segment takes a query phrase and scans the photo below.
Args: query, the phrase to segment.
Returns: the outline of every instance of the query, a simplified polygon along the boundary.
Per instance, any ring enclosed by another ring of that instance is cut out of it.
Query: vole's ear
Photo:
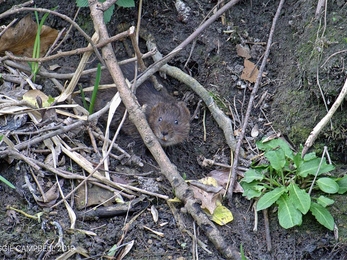
[[[183,101],[180,101],[177,103],[180,110],[181,114],[187,114],[187,117],[190,117],[190,112],[186,105],[187,104]]]

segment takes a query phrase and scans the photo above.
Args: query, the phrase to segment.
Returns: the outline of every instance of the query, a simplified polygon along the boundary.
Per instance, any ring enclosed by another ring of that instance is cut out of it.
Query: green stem
[[[98,89],[101,77],[101,67],[100,62],[97,67],[96,78],[95,80],[94,87],[91,98],[90,103],[89,110],[89,114],[92,114],[94,109],[94,105],[96,100]]]
[[[39,58],[40,56],[40,38],[41,30],[45,21],[49,14],[50,13],[45,13],[42,18],[40,22],[39,20],[38,13],[39,12],[35,11],[35,15],[36,21],[38,26],[34,44],[33,49],[33,58]],[[36,77],[36,76],[39,70],[39,66],[38,62],[32,62],[28,64],[30,65],[33,76],[33,80],[35,83]]]

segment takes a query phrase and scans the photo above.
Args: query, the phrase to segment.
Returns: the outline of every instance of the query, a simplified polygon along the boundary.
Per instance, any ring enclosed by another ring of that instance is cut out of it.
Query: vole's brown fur
[[[148,121],[149,125],[162,146],[171,146],[182,142],[188,137],[190,126],[190,113],[184,102],[175,100],[175,98],[168,94],[167,90],[164,87],[161,91],[157,91],[154,87],[151,81],[147,80],[137,88],[136,93],[137,100],[144,109],[144,112]],[[115,88],[104,90],[99,91],[95,105],[95,111],[99,110],[109,102],[116,92]],[[135,127],[129,120],[123,125],[122,129],[125,133],[136,138],[140,137]],[[124,76],[130,80],[132,80],[134,76],[134,64],[121,65]],[[113,81],[108,71],[103,71],[100,84],[111,84]],[[118,115],[114,121],[118,121],[120,114],[118,111]],[[93,78],[90,83],[93,84]]]

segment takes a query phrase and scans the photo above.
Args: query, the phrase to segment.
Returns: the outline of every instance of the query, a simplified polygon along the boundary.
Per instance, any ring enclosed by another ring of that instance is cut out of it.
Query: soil
[[[28,187],[28,182],[37,188],[33,175],[37,175],[38,181],[46,191],[56,183],[56,178],[51,172],[34,169],[23,161],[2,158],[0,162],[0,174],[17,187],[12,189],[0,181],[0,255],[2,259],[55,259],[73,247],[94,259],[105,258],[111,248],[121,240],[122,247],[133,241],[134,245],[123,259],[192,259],[197,256],[201,259],[225,259],[195,224],[179,203],[173,205],[177,210],[176,214],[165,200],[150,196],[145,196],[131,212],[123,211],[114,216],[85,218],[78,215],[85,210],[83,201],[84,189],[68,200],[77,214],[76,229],[94,232],[94,235],[70,229],[70,219],[63,203],[53,209],[49,208],[62,197],[56,198],[51,205],[37,202]],[[279,131],[296,149],[304,142],[312,129],[326,113],[323,100],[317,87],[317,66],[323,92],[330,107],[340,92],[346,76],[345,64],[346,51],[331,57],[323,67],[319,66],[333,54],[345,49],[347,4],[339,0],[328,3],[326,25],[323,15],[315,19],[317,1],[302,1],[287,0],[284,5],[277,23],[270,55],[255,102],[249,122],[243,147],[250,159],[254,154],[255,141]],[[244,59],[237,54],[236,45],[243,43],[251,49],[251,61],[260,64],[279,1],[265,1],[241,1],[210,26],[192,43],[172,59],[170,64],[178,67],[191,75],[210,92],[224,112],[233,119],[235,134],[240,130],[253,84],[241,79]],[[252,209],[252,203],[237,192],[227,207],[232,211],[234,219],[230,224],[218,227],[226,242],[243,251],[247,259],[347,259],[346,232],[346,204],[343,195],[334,195],[335,204],[331,208],[340,236],[319,225],[311,215],[306,215],[301,226],[286,230],[279,226],[276,209],[268,210],[272,251],[267,249],[263,214],[257,214],[258,224],[254,231],[255,214]],[[203,167],[197,162],[200,155],[224,164],[230,164],[230,151],[224,140],[223,134],[206,107],[200,106],[192,122],[188,141],[164,150],[185,179],[199,180],[218,167]],[[186,22],[177,12],[173,1],[144,1],[141,26],[154,35],[158,48],[164,55],[169,53],[195,30],[217,2],[204,0],[198,2],[189,0],[185,2],[191,9]],[[161,175],[156,163],[146,150],[131,146],[129,138],[123,136],[119,143],[127,152],[141,157],[144,167],[126,165],[115,159],[111,160],[112,177],[127,183],[135,183],[137,187],[174,197],[170,184]],[[328,146],[334,161],[339,165],[338,175],[345,175],[346,119],[341,108],[333,119],[334,129],[325,130],[313,148],[319,153],[324,145]],[[136,24],[137,8],[116,8],[111,21],[108,25],[110,35],[116,35],[118,25],[122,23]],[[192,93],[187,102],[191,113],[196,110],[200,98],[191,92],[188,87],[173,79],[166,79],[166,86],[179,100]],[[74,1],[35,1],[36,6],[51,9],[57,6],[57,11],[73,19],[77,9]],[[85,47],[88,43],[76,30],[72,30],[68,38],[61,47],[62,51]],[[94,34],[88,8],[81,8],[76,21],[88,35]],[[57,64],[68,71],[77,67],[80,57],[76,55],[47,62],[44,66]],[[45,149],[40,145],[36,145],[23,152],[24,156],[44,161],[49,153],[37,151]],[[55,96],[60,95],[49,79],[40,78],[38,83],[42,85],[44,94]],[[61,168],[82,175],[81,167],[61,155]],[[59,30],[70,26],[67,22],[50,15],[45,24]],[[72,141],[92,147],[87,132],[77,128],[81,133]],[[197,238],[206,244],[208,251],[199,246],[194,253],[194,242],[184,229],[196,234]],[[65,195],[78,183],[68,179],[60,181]],[[32,215],[44,212],[40,221],[8,209],[8,205]],[[91,184],[87,188],[95,191],[96,197],[113,194],[102,187],[100,191]],[[22,18],[27,13],[19,12],[0,21],[5,26],[14,18]],[[0,4],[0,13],[23,1],[13,1]],[[125,57],[123,43],[116,43],[114,47],[118,57]],[[87,151],[84,155],[97,165],[98,157]],[[158,211],[158,222],[153,221],[151,206]],[[260,134],[254,139],[250,133],[257,126]],[[30,119],[18,130],[28,130],[31,123]],[[58,242],[60,234],[58,226],[62,227],[61,234],[64,248]],[[184,224],[179,225],[176,215],[180,216]],[[140,46],[145,53],[145,45],[142,40]],[[163,234],[152,233],[148,228]],[[204,139],[204,127],[208,135]],[[75,255],[70,259],[80,259]]]

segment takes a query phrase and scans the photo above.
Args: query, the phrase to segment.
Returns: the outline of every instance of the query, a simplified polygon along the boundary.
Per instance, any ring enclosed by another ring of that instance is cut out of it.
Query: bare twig
[[[322,10],[327,3],[326,4],[326,0],[318,0],[316,9],[315,14],[315,18],[317,19],[320,15],[322,12]]]
[[[258,212],[256,208],[257,202],[258,201],[255,201],[252,208],[253,208],[254,214],[254,223],[253,230],[254,232],[258,231]]]
[[[71,29],[72,31],[73,26],[74,25],[70,24],[69,28],[65,34],[63,39],[55,46],[52,52],[58,49],[65,40],[69,38],[68,37],[70,33]],[[80,10],[80,7],[79,7],[76,12],[73,18],[73,21],[75,21]]]
[[[45,71],[39,70],[38,75],[49,78],[64,79],[71,79],[74,75],[76,73],[68,73],[64,74],[52,72]],[[5,60],[4,63],[9,66],[20,69],[22,71],[31,72],[31,70],[29,66],[21,63],[17,63],[11,60]],[[90,74],[91,73],[95,73],[97,69],[93,67],[93,69],[84,70],[81,74],[82,75]],[[150,51],[142,55],[143,58],[147,58],[154,55],[155,51]],[[132,58],[119,62],[120,65],[135,61],[137,59],[135,58]],[[86,51],[90,51],[92,48],[87,47],[85,48],[81,48]],[[102,65],[101,69],[105,69],[107,67],[103,66]],[[100,43],[96,45],[98,47]],[[82,54],[85,51],[81,51]],[[103,43],[100,44],[103,45]],[[39,60],[41,59],[36,59]]]
[[[345,82],[345,83],[339,95],[334,103],[328,112],[314,128],[307,139],[304,146],[302,153],[302,157],[305,155],[308,150],[313,144],[319,134],[326,125],[330,120],[344,99],[347,93],[347,78]]]
[[[264,209],[263,211],[264,221],[265,233],[266,237],[267,251],[270,252],[272,251],[271,234],[270,233],[270,226],[268,214],[268,209]]]
[[[270,48],[272,44],[272,40],[275,29],[275,26],[281,11],[284,1],[285,0],[281,0],[279,4],[273,21],[268,40],[266,49],[258,75],[258,76],[249,100],[248,106],[244,120],[243,125],[236,148],[233,165],[231,173],[232,175],[230,183],[228,190],[228,196],[230,202],[232,197],[232,196],[236,179],[236,171],[239,158],[241,145],[243,140],[250,115],[255,97],[261,82],[263,72],[270,52]]]
[[[106,11],[109,7],[110,9],[111,5],[115,4],[118,0],[106,0],[106,1],[102,3],[102,5],[101,9],[104,11]]]
[[[311,184],[310,188],[308,192],[309,195],[311,195],[311,193],[315,184],[316,184],[316,180],[320,170],[323,162],[324,162],[325,154],[327,153],[328,155],[328,151],[327,146],[324,146],[324,150],[322,155],[321,158],[320,162],[314,176],[314,178]]]
[[[329,61],[329,59],[336,55],[346,52],[347,52],[347,50],[343,50],[336,52],[329,56],[320,67],[323,68],[325,64]]]

